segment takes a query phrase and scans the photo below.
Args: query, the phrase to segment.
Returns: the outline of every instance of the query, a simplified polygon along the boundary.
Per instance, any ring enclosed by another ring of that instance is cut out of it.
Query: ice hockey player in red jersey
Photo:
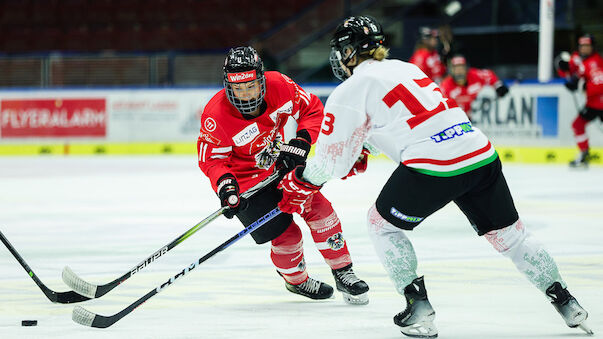
[[[509,92],[508,88],[496,75],[492,70],[486,69],[469,68],[465,57],[461,55],[456,55],[451,58],[449,68],[449,75],[441,82],[440,87],[444,95],[455,100],[459,107],[463,109],[471,120],[471,104],[475,99],[484,86],[493,86],[498,97],[503,97]]]
[[[368,230],[376,252],[399,293],[406,298],[405,309],[394,316],[394,322],[403,334],[414,337],[434,337],[439,334],[434,324],[435,312],[427,296],[424,278],[417,275],[417,259],[412,243],[406,234],[435,212],[453,201],[466,216],[478,235],[482,236],[500,253],[511,260],[522,274],[547,297],[569,327],[579,327],[592,334],[585,322],[588,314],[568,291],[554,260],[523,224],[519,217],[502,171],[500,159],[488,138],[468,121],[466,114],[450,99],[443,95],[438,86],[415,65],[398,60],[386,59],[388,51],[383,45],[384,36],[380,24],[370,16],[349,17],[338,26],[331,41],[331,65],[334,74],[344,81],[333,90],[325,105],[325,116],[313,157],[286,175],[279,185],[283,190],[283,198],[278,206],[284,211],[295,212],[310,204],[322,185],[330,179],[345,176],[355,164],[365,145],[375,147],[399,164],[368,211]]]
[[[595,41],[592,35],[586,34],[579,38],[578,43],[578,51],[574,52],[567,61],[557,57],[556,64],[558,74],[566,79],[565,86],[571,91],[577,91],[580,79],[584,79],[584,84],[586,91],[586,104],[572,123],[575,139],[580,152],[575,160],[570,163],[570,167],[587,166],[589,159],[589,141],[585,129],[587,124],[598,117],[603,121],[603,59],[599,53],[595,50]]]
[[[224,88],[213,97],[205,107],[201,119],[200,133],[197,144],[199,167],[208,177],[223,206],[229,206],[224,215],[230,218],[236,215],[245,227],[276,207],[283,194],[276,188],[277,182],[252,196],[248,201],[241,198],[240,194],[274,173],[275,167],[290,169],[305,162],[312,143],[316,140],[324,114],[322,102],[315,96],[306,92],[286,75],[274,71],[264,72],[262,60],[253,47],[237,47],[229,51],[224,64]],[[368,285],[354,274],[351,257],[343,235],[340,221],[328,200],[319,194],[312,205],[299,213],[309,227],[315,244],[331,269],[336,282],[336,288],[343,293],[345,302],[352,304],[368,304]],[[271,258],[289,291],[314,299],[326,299],[333,295],[333,287],[309,277],[305,265],[303,250],[302,233],[290,214],[282,213],[266,224],[250,234],[259,245],[271,241]],[[288,122],[297,122],[296,136],[286,142],[284,128]]]
[[[411,63],[415,64],[431,79],[439,84],[446,72],[446,68],[441,59],[437,49],[438,43],[438,30],[427,27],[421,27],[419,30],[419,42],[414,52],[409,61]]]

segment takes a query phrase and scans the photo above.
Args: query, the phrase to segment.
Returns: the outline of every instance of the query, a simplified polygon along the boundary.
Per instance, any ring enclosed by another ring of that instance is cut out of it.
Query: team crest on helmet
[[[341,232],[338,232],[327,239],[327,243],[331,249],[335,250],[335,251],[339,250],[344,247],[345,243],[345,240],[344,240]]]

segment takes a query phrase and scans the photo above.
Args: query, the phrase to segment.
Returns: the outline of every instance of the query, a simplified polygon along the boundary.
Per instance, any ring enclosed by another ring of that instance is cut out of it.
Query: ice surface
[[[395,165],[389,162],[371,161],[367,173],[345,181],[335,180],[323,188],[343,222],[344,233],[354,260],[356,273],[370,284],[370,303],[365,306],[345,305],[340,294],[328,301],[311,301],[286,291],[269,260],[269,245],[257,246],[249,236],[218,254],[108,329],[87,328],[71,321],[72,305],[51,304],[9,252],[0,245],[0,338],[212,338],[403,338],[392,322],[393,315],[404,308],[403,298],[397,294],[374,252],[366,232],[365,215]],[[54,290],[67,291],[59,275],[66,264],[87,281],[101,284],[113,280],[220,207],[218,202],[192,156],[140,157],[4,157],[0,158],[0,229],[43,281]],[[419,259],[419,274],[424,274],[441,338],[553,338],[583,336],[580,330],[568,328],[543,295],[515,270],[511,262],[493,250],[486,240],[478,237],[455,205],[449,205],[423,222],[410,236]],[[590,313],[589,323],[597,335],[603,327],[603,166],[577,171],[562,166],[508,165],[503,167],[522,220],[555,258],[571,292]],[[80,304],[91,311],[105,315],[114,314],[192,263],[241,229],[238,222],[220,217],[104,297]],[[310,276],[334,284],[330,271],[317,250],[304,223],[299,222],[304,232],[306,257]],[[38,327],[20,327],[23,319],[38,319]]]

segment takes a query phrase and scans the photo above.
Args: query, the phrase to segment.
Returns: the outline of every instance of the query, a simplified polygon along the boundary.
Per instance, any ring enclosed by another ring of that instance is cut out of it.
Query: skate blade
[[[595,334],[594,333],[592,329],[587,325],[585,321],[584,321],[578,325],[578,329],[579,328],[586,332],[586,334],[591,335],[591,336]]]
[[[438,337],[438,332],[433,322],[422,322],[406,326],[399,326],[401,333],[407,336],[417,338],[434,338]]]
[[[367,292],[357,295],[353,295],[346,293],[342,293],[344,300],[347,304],[354,305],[365,305],[369,303],[368,293]]]

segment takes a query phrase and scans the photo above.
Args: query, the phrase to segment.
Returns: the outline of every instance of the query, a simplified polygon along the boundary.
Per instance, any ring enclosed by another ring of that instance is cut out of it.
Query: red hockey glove
[[[311,209],[310,205],[314,194],[320,190],[321,186],[317,186],[303,180],[302,177],[304,166],[297,166],[294,170],[289,173],[279,182],[278,189],[282,189],[283,197],[278,204],[278,206],[283,213],[293,214],[294,213],[302,213],[305,211],[310,211]]]
[[[218,185],[217,192],[221,202],[221,207],[228,206],[229,208],[224,211],[223,215],[229,219],[233,218],[239,211],[245,209],[247,206],[247,201],[239,196],[239,187],[236,179],[233,174],[228,173],[221,176],[218,180]]]
[[[344,177],[340,179],[344,180],[359,173],[363,173],[365,172],[367,168],[368,156],[370,152],[367,148],[363,148],[363,150],[350,171],[345,177]]]

